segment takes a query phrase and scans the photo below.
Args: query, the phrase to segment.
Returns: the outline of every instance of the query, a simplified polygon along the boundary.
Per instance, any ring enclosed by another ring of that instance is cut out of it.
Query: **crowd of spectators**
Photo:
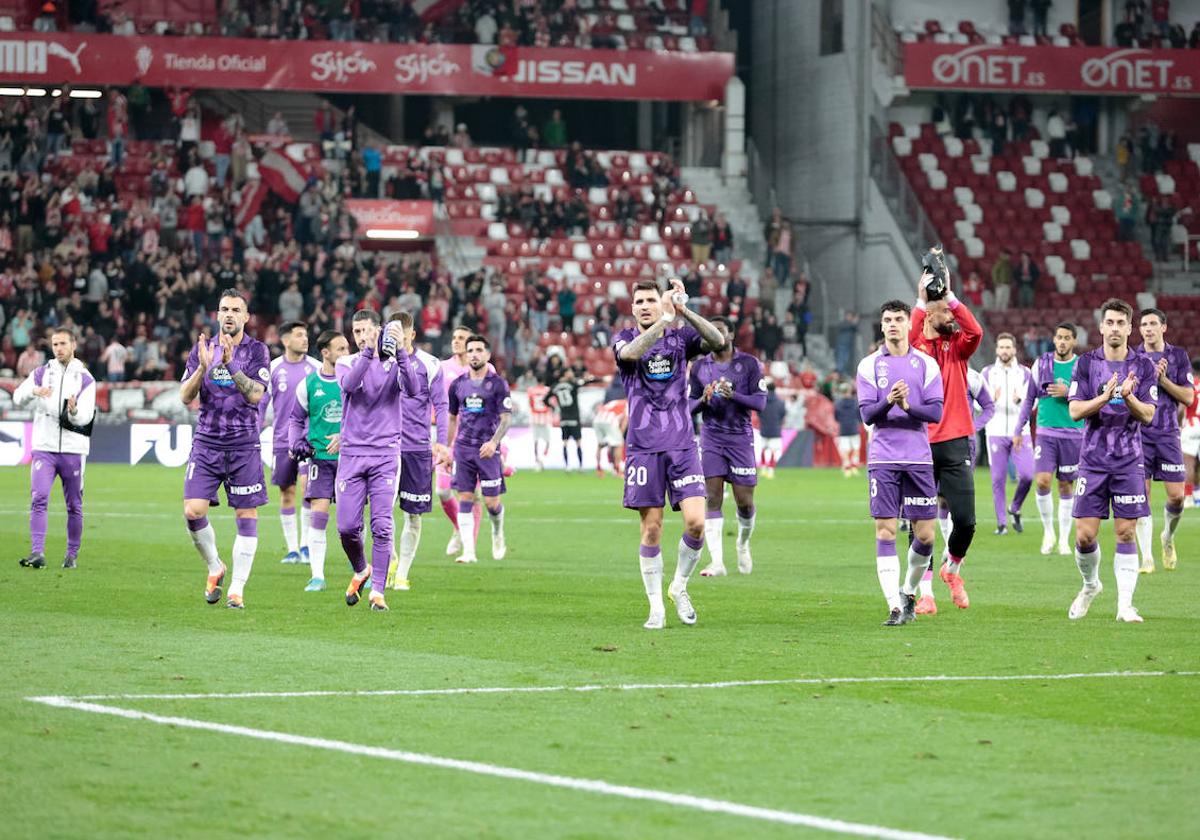
[[[1138,47],[1151,48],[1200,49],[1200,21],[1194,21],[1189,32],[1185,22],[1172,20],[1170,0],[1124,0],[1123,15],[1114,28],[1113,37],[1116,45],[1125,48]]]
[[[1045,131],[1039,133],[1034,124],[1034,111],[1032,101],[1023,94],[1012,95],[1005,101],[994,95],[966,93],[949,98],[942,93],[937,96],[932,112],[932,121],[939,136],[953,136],[963,140],[975,138],[977,133],[991,143],[992,156],[1004,155],[1010,143],[1021,143],[1039,137],[1047,142],[1051,157],[1062,159],[1072,158],[1077,154],[1094,154],[1096,150],[1097,111],[1092,97],[1076,97],[1068,107],[1051,106],[1046,110]]]

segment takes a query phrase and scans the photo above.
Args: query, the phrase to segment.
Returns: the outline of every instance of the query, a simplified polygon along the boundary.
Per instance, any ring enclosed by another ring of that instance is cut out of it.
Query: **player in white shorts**
[[[593,428],[597,444],[596,465],[597,475],[604,475],[602,455],[605,448],[609,449],[609,454],[614,474],[623,475],[625,433],[628,421],[626,400],[619,399],[607,402],[597,409],[593,419]]]

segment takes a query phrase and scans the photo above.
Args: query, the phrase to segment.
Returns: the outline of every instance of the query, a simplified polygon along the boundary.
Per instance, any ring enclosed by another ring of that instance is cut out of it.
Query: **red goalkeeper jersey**
[[[952,295],[948,298],[950,307],[960,328],[955,334],[928,339],[924,336],[923,329],[926,313],[923,305],[919,303],[913,313],[909,336],[910,344],[931,356],[937,361],[943,382],[944,394],[944,406],[941,422],[928,424],[928,433],[931,444],[974,435],[974,421],[967,381],[968,361],[981,343],[983,332],[981,326],[967,306]]]

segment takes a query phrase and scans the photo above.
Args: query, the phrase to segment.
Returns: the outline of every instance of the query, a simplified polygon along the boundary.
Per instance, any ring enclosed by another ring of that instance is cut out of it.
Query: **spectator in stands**
[[[1051,108],[1047,117],[1046,134],[1049,147],[1050,157],[1060,159],[1068,157],[1066,124],[1056,108]]]
[[[45,128],[46,132],[44,154],[50,156],[57,155],[63,147],[70,130],[70,124],[69,117],[62,105],[62,98],[54,100],[46,115]]]
[[[577,294],[570,284],[564,281],[557,293],[557,302],[563,330],[572,331],[574,326],[575,313],[577,300]]]
[[[501,278],[495,276],[486,285],[481,301],[487,322],[489,339],[497,354],[503,354],[507,334],[506,299],[504,291],[504,284]],[[563,329],[573,330],[574,300],[570,300],[570,321],[563,307],[562,292],[559,296],[560,310],[563,320]]]
[[[984,304],[984,297],[985,287],[977,271],[972,270],[964,282],[961,296],[972,308],[985,308]],[[986,308],[992,308],[988,305]]]
[[[1168,197],[1159,195],[1148,212],[1148,221],[1151,231],[1152,244],[1156,260],[1161,263],[1168,262],[1170,255],[1171,235],[1176,217],[1176,210]]]
[[[1009,34],[1013,36],[1020,36],[1025,34],[1026,0],[1007,0],[1009,15]]]
[[[1034,305],[1035,291],[1040,275],[1040,269],[1033,260],[1030,252],[1022,250],[1018,263],[1013,274],[1015,280],[1017,284],[1018,306],[1022,308],[1030,308]]]
[[[1052,5],[1052,0],[1030,0],[1034,20],[1033,33],[1035,37],[1048,37],[1048,32],[1047,27],[1049,10]]]
[[[128,103],[124,94],[118,88],[112,88],[109,93],[107,116],[111,162],[114,167],[120,168],[124,155],[124,146],[128,136],[129,119],[128,114]]]
[[[1118,169],[1119,178],[1123,182],[1129,179],[1132,175],[1132,164],[1134,155],[1132,138],[1127,131],[1122,135],[1117,144],[1115,152],[1115,159]]]
[[[733,258],[734,237],[733,230],[723,213],[717,213],[712,235],[713,257],[720,264],[728,264]]]
[[[1200,21],[1197,21],[1194,25],[1188,37],[1188,47],[1191,49],[1196,49],[1200,48]]]
[[[16,378],[23,379],[28,376],[36,369],[46,362],[43,352],[35,345],[30,343],[19,356],[16,363]]]
[[[1152,0],[1150,16],[1155,29],[1161,38],[1167,38],[1170,27],[1170,0]]]
[[[101,363],[106,364],[106,380],[111,383],[118,383],[125,381],[125,366],[129,356],[129,351],[117,338],[114,333],[100,358]]]
[[[1015,142],[1022,142],[1028,139],[1032,109],[1032,104],[1025,96],[1017,95],[1012,98],[1009,103],[1009,119],[1012,131],[1012,137]]]
[[[793,239],[792,227],[789,220],[783,219],[774,249],[771,255],[772,267],[779,287],[790,288],[791,278]]]
[[[472,143],[471,138],[465,123],[459,123],[450,141],[450,145],[459,149],[467,149],[472,147]]]
[[[691,226],[691,250],[693,263],[700,265],[708,262],[713,242],[713,225],[706,210],[701,209],[698,218]]]
[[[42,6],[38,15],[35,19],[33,25],[33,31],[43,33],[52,33],[58,31],[56,18],[57,10],[53,2],[46,2]]]
[[[1124,48],[1130,48],[1134,46],[1136,35],[1133,24],[1126,20],[1122,20],[1114,27],[1114,40],[1117,46]]]
[[[1135,240],[1135,229],[1137,221],[1140,216],[1140,199],[1131,181],[1126,181],[1114,205],[1114,210],[1118,223],[1118,241],[1127,242]]]
[[[1002,107],[995,107],[991,116],[989,132],[992,144],[992,157],[1003,157],[1008,131],[1007,117]]]
[[[287,123],[281,112],[276,111],[266,125],[266,134],[277,136],[284,137],[290,136],[290,131]],[[326,102],[323,107],[322,111],[328,108],[328,102]]]
[[[845,375],[849,375],[857,357],[855,353],[858,338],[859,316],[857,312],[848,310],[844,312],[843,320],[837,329],[835,340],[835,365],[837,370]]]
[[[1168,39],[1172,48],[1177,49],[1181,49],[1186,47],[1188,43],[1188,34],[1186,29],[1180,23],[1174,23],[1169,25],[1168,32]]]
[[[1042,343],[1041,334],[1037,326],[1031,323],[1022,336],[1022,341],[1024,348],[1026,359],[1030,364],[1040,357]]]
[[[1145,35],[1144,29],[1147,10],[1147,5],[1145,0],[1126,0],[1125,5],[1125,18],[1132,28],[1133,38],[1140,41]]]
[[[542,141],[547,148],[554,149],[567,148],[568,138],[567,126],[562,116],[561,110],[556,108],[552,110],[550,119],[544,125],[541,133]]]
[[[1007,249],[1003,249],[993,266],[991,272],[993,293],[995,297],[995,308],[1000,311],[1006,311],[1009,307],[1013,277],[1013,267],[1011,263],[1011,252]]]

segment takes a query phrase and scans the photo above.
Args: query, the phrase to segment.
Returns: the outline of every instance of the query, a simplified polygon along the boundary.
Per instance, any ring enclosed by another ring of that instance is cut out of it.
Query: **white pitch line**
[[[945,675],[766,679],[684,683],[649,683],[490,687],[463,687],[418,689],[328,690],[266,692],[200,693],[97,694],[89,695],[32,697],[25,698],[38,703],[61,700],[190,700],[269,699],[343,697],[435,696],[448,695],[495,694],[579,693],[607,691],[627,692],[636,691],[717,689],[768,686],[845,684],[881,684],[1061,680],[1157,677],[1187,677],[1200,676],[1200,671],[1112,671],[1108,672],[1006,675]]]
[[[186,728],[383,759],[423,766],[433,767],[620,798],[654,802],[671,806],[780,824],[806,827],[838,834],[892,840],[952,840],[947,837],[760,807],[698,796],[610,783],[605,781],[549,774],[490,764],[272,731],[180,717],[158,715],[134,710],[77,701],[61,697],[41,697],[30,699],[50,706],[143,721],[180,728]]]

